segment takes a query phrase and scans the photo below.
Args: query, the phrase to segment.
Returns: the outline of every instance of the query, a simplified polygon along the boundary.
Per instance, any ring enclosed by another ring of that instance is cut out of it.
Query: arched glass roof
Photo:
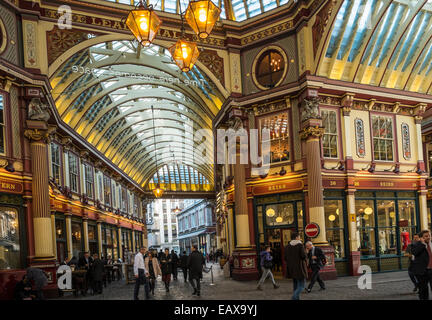
[[[431,93],[432,75],[432,0],[353,0],[343,2],[337,14],[325,52],[324,60],[319,66],[318,74],[329,78],[404,90],[426,93]]]
[[[214,4],[221,8],[221,19],[228,19],[238,21],[243,21],[286,4],[290,2],[295,2],[298,0],[213,0]],[[180,5],[183,12],[185,11],[188,5],[189,1],[185,0],[148,0],[147,3],[152,4],[156,10],[178,14],[180,13]],[[135,5],[139,2],[136,0],[103,0],[106,1],[131,5]],[[231,15],[227,12],[232,12]]]
[[[159,170],[166,170],[168,175],[162,174],[169,190],[201,190],[210,191],[213,187],[213,139],[211,129],[212,121],[223,101],[223,97],[214,84],[196,67],[187,74],[180,71],[165,48],[154,45],[144,48],[134,41],[112,41],[98,44],[75,54],[55,72],[51,79],[53,89],[52,93],[58,111],[64,122],[78,133],[139,184],[148,188],[150,180]],[[182,180],[176,187],[178,172],[197,172],[199,179]],[[175,171],[171,169],[168,163],[176,163]],[[200,181],[199,186],[191,187],[194,181]],[[175,182],[171,186],[168,181]]]

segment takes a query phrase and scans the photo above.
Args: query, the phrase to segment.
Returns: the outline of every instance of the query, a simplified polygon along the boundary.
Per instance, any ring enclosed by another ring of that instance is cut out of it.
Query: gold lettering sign
[[[336,186],[337,182],[336,184],[336,181],[330,181],[330,186]]]
[[[394,185],[394,183],[392,182],[380,182],[380,186],[383,187],[393,187]]]
[[[19,183],[4,181],[0,181],[0,192],[13,193],[21,193],[23,190],[23,185]]]
[[[361,184],[357,181],[355,181],[354,184],[354,186],[358,186]]]
[[[14,184],[2,182],[1,185],[1,189],[4,189],[14,191],[16,190],[16,186]]]
[[[286,185],[284,184],[282,185],[273,185],[268,187],[268,190],[271,191],[276,191],[281,190],[286,188]]]

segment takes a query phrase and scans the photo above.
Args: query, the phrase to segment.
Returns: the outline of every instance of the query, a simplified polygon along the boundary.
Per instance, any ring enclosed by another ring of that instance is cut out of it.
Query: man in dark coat
[[[173,279],[176,280],[177,280],[177,276],[178,272],[177,268],[178,268],[179,259],[175,251],[173,250],[171,251],[172,263],[172,269]]]
[[[415,275],[413,271],[413,262],[415,257],[414,256],[412,253],[412,246],[416,244],[419,240],[419,236],[418,234],[414,234],[413,238],[412,243],[408,244],[406,251],[406,252],[408,255],[409,262],[408,273],[409,276],[414,285],[413,293],[418,291],[418,284],[419,286],[418,280]]]
[[[306,254],[305,249],[300,239],[300,235],[294,231],[291,235],[291,240],[285,248],[285,258],[287,269],[287,277],[293,279],[294,290],[292,298],[294,300],[299,300],[300,294],[303,290],[305,286],[305,281],[307,277]]]
[[[180,258],[180,266],[182,270],[184,276],[184,280],[185,282],[187,281],[187,277],[188,267],[187,268],[188,262],[188,254],[187,256],[186,251],[183,251],[183,253]]]
[[[202,277],[202,269],[204,264],[205,266],[205,261],[204,257],[202,253],[198,251],[197,245],[193,245],[192,251],[188,258],[188,261],[187,266],[189,270],[189,280],[194,290],[195,291],[191,294],[194,295],[200,296],[200,280]],[[196,281],[196,286],[195,284]]]
[[[162,280],[165,284],[166,292],[169,292],[169,287],[171,278],[172,268],[172,258],[170,254],[169,255],[169,250],[170,249],[166,248],[164,253],[162,253],[160,260],[162,275]]]
[[[104,264],[102,260],[98,258],[98,254],[94,253],[96,254],[93,254],[93,262],[91,266],[91,271],[93,284],[92,286],[94,295],[95,294],[102,294],[102,287],[103,275],[105,271]]]
[[[78,263],[78,267],[81,269],[85,269],[87,272],[85,276],[85,286],[83,294],[85,296],[89,287],[92,282],[91,274],[90,269],[92,262],[93,264],[93,260],[90,256],[89,252],[87,251],[85,251],[83,256],[80,257]]]
[[[27,270],[26,277],[29,281],[33,281],[34,285],[34,290],[36,294],[36,299],[39,300],[44,300],[42,289],[48,282],[48,280],[45,274],[41,269],[33,267],[29,267]]]
[[[415,276],[419,282],[419,296],[420,300],[429,300],[429,293],[428,284],[430,283],[432,287],[432,249],[430,230],[424,230],[419,233],[419,241],[412,245],[411,251],[415,258],[412,264],[412,270]]]
[[[320,290],[325,290],[325,285],[323,281],[320,277],[320,270],[324,268],[326,260],[325,256],[321,248],[313,246],[312,242],[308,241],[306,244],[307,256],[308,260],[308,264],[312,271],[311,280],[306,292],[310,293],[317,280],[320,286]]]
[[[32,290],[32,286],[30,282],[27,278],[25,274],[20,282],[18,282],[15,287],[14,296],[15,300],[32,300],[35,296]]]

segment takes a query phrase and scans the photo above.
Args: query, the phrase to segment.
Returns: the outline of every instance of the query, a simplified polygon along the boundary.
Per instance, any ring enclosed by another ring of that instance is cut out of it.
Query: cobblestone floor
[[[201,297],[192,296],[192,290],[190,284],[184,282],[183,276],[179,269],[179,276],[177,281],[171,281],[170,292],[167,294],[159,276],[153,300],[195,300],[199,299],[206,300],[285,300],[290,299],[293,290],[292,281],[287,279],[276,280],[281,287],[274,290],[268,278],[261,292],[256,290],[257,281],[242,282],[224,278],[223,273],[218,265],[213,265],[214,285],[211,285],[211,278],[210,273],[204,274],[202,284]],[[413,286],[406,271],[372,274],[372,289],[360,290],[357,285],[358,277],[343,277],[326,282],[326,291],[318,291],[319,287],[317,283],[311,293],[302,293],[301,299],[306,300],[418,300],[418,295],[412,292]],[[69,293],[59,299],[68,300],[132,300],[134,288],[133,284],[126,285],[124,280],[112,282],[104,289],[103,294],[93,296],[89,294],[85,297],[81,296],[75,297]],[[144,291],[141,286],[140,293],[140,299],[144,299]]]

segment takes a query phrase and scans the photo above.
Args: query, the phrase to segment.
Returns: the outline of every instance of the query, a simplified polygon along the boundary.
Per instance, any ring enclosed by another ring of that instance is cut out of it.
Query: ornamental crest
[[[364,158],[366,154],[365,146],[364,131],[364,124],[362,119],[357,118],[356,120],[355,118],[355,126],[356,142],[356,146],[357,156],[361,158]]]
[[[403,152],[403,156],[405,160],[409,160],[411,159],[411,155],[410,138],[409,127],[407,123],[402,123],[401,127],[402,135],[402,142]]]

